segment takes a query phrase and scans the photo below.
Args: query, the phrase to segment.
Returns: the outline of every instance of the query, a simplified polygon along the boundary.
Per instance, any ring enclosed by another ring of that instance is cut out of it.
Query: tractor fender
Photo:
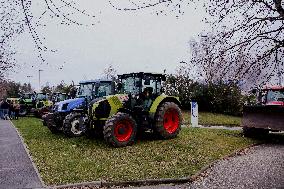
[[[181,105],[178,97],[173,96],[161,95],[157,97],[152,104],[149,111],[149,115],[151,119],[154,119],[155,117],[156,112],[158,108],[162,103],[167,102],[172,102],[176,103],[180,108]]]
[[[123,107],[123,102],[127,100],[127,95],[123,95],[117,94],[119,95],[112,95],[105,97],[102,99],[96,102],[92,105],[92,111],[91,109],[94,118],[96,117],[95,113],[98,108],[100,108],[100,104],[103,103],[105,102],[103,101],[107,101],[107,103],[110,107],[110,111],[108,116],[104,116],[103,118],[98,118],[101,120],[105,120],[111,116],[115,114],[119,111],[119,109]]]

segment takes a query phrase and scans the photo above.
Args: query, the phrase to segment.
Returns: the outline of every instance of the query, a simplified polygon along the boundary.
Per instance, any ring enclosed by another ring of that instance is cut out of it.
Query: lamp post
[[[41,86],[40,82],[41,83],[40,79],[40,75],[41,71],[44,71],[40,69],[39,70],[39,92],[41,88],[40,86]]]

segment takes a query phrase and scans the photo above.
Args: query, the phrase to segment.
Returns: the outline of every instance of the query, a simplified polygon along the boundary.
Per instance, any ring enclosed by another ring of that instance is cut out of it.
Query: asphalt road
[[[43,187],[40,179],[37,174],[29,157],[25,150],[24,146],[14,127],[11,125],[10,121],[0,120],[0,189],[4,189],[31,188],[41,188]]]

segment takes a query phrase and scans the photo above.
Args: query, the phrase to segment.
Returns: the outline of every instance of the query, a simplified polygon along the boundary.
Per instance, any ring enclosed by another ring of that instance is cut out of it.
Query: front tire
[[[53,118],[53,114],[48,114],[45,119],[45,123],[48,128],[51,132],[51,133],[55,134],[59,133],[59,132],[58,128],[57,128]]]
[[[103,132],[105,141],[110,145],[114,146],[115,147],[122,147],[126,146],[131,145],[134,143],[136,137],[137,131],[137,125],[134,119],[128,114],[119,112],[111,117],[110,119],[106,121]]]
[[[63,123],[63,132],[66,136],[71,137],[78,137],[83,135],[84,133],[81,127],[80,126],[80,119],[84,116],[80,113],[73,112],[75,113],[69,113],[71,114],[67,115]],[[84,119],[81,120],[84,122]],[[83,122],[82,124],[84,124]]]
[[[22,106],[19,111],[19,116],[24,117],[27,115],[27,110],[25,106]]]
[[[175,138],[179,133],[181,128],[182,118],[182,114],[180,109],[178,105],[172,102],[164,102],[157,110],[157,111],[155,119],[155,124],[154,129],[156,134],[163,139],[168,139]]]

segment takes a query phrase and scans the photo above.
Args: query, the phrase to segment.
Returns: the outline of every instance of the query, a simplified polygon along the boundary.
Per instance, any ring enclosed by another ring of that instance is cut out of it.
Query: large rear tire
[[[81,113],[73,112],[66,116],[66,117],[63,122],[63,132],[66,136],[71,137],[79,137],[83,135],[84,133],[81,127],[80,126],[80,119],[84,116]],[[85,119],[81,120],[84,121],[84,120]]]
[[[126,146],[131,145],[134,143],[136,137],[137,131],[137,125],[134,119],[128,114],[119,112],[111,117],[110,119],[106,121],[103,132],[105,141],[110,145],[114,146],[115,147],[122,147]]]
[[[173,102],[165,102],[158,108],[156,113],[155,120],[154,130],[156,134],[160,137],[164,139],[169,139],[174,138],[179,134],[181,127],[182,119],[182,115],[181,110],[177,104]]]

